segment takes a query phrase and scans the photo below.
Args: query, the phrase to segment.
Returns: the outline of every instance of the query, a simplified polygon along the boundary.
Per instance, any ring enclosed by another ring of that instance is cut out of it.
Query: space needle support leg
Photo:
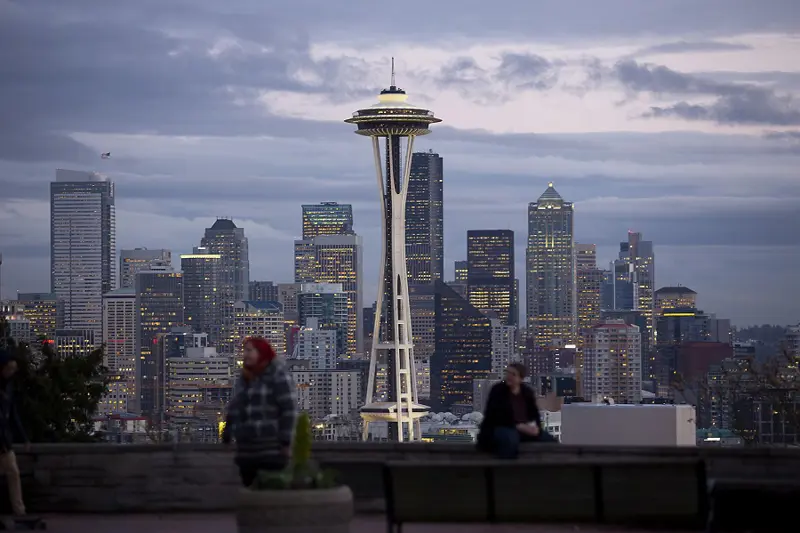
[[[375,396],[375,388],[378,347],[380,340],[380,330],[383,301],[383,295],[385,291],[385,261],[380,260],[379,281],[376,303],[376,307],[369,367],[367,394],[365,400],[365,405],[372,403]],[[380,200],[381,212],[382,235],[386,236],[386,211],[384,195],[384,183],[382,169],[380,149],[380,138],[374,135],[371,139],[373,146],[374,160]],[[365,420],[363,424],[362,440],[367,441],[369,434],[369,422]],[[385,238],[381,238],[382,246],[381,257],[384,258],[386,254],[386,245]]]
[[[405,371],[401,376],[401,381],[398,385],[399,395],[405,405],[403,410],[407,417],[405,421],[408,426],[408,441],[416,441],[413,406],[417,402],[416,392],[416,379],[413,352],[413,341],[409,290],[408,283],[405,241],[405,211],[415,136],[410,134],[407,138],[406,155],[402,170],[403,176],[399,202],[401,206],[399,213],[402,218],[400,228],[402,228],[402,246],[398,247],[398,280],[400,287],[398,299],[398,306],[402,305],[402,313],[397,318],[403,322],[402,333],[398,340],[400,347],[401,365],[397,365]]]

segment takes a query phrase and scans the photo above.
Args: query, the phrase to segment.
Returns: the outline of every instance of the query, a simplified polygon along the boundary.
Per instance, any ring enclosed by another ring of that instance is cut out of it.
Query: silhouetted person
[[[493,386],[490,392],[478,438],[478,446],[480,450],[493,453],[500,458],[512,459],[518,456],[520,442],[555,442],[554,438],[542,428],[540,413],[536,403],[534,390],[523,382],[526,370],[523,364],[511,363],[506,370],[505,380]]]
[[[0,351],[0,472],[4,473],[7,479],[8,489],[13,515],[18,516],[24,516],[26,512],[22,494],[19,471],[15,454],[13,450],[14,432],[25,442],[26,452],[29,448],[29,444],[19,417],[16,405],[13,378],[18,369],[18,363],[6,351]]]
[[[274,350],[265,338],[251,337],[244,341],[243,368],[227,410],[226,424],[223,433],[223,442],[229,443],[232,436],[236,443],[236,460],[243,485],[247,487],[251,486],[260,470],[280,470],[285,468],[291,455],[291,445],[297,409],[293,392],[294,385],[284,361],[276,356]]]

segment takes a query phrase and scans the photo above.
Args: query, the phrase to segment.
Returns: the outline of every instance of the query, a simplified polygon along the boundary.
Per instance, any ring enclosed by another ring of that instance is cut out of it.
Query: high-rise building
[[[295,283],[306,283],[341,284],[348,301],[348,320],[346,344],[346,351],[350,356],[363,352],[362,314],[363,310],[362,279],[362,237],[355,235],[333,235],[316,237],[312,239],[295,241]]]
[[[283,307],[279,302],[269,301],[242,301],[235,304],[235,318],[236,334],[240,341],[236,347],[237,360],[241,360],[243,346],[240,344],[244,339],[252,336],[265,338],[269,341],[276,353],[281,354],[286,354],[286,340],[284,328],[284,312]]]
[[[221,300],[223,289],[221,282],[223,266],[221,254],[210,253],[207,248],[195,247],[192,254],[184,254],[180,256],[183,279],[183,298],[185,309],[185,323],[195,332],[208,334],[213,346],[218,346],[223,340],[222,334],[225,321],[224,307]]]
[[[432,151],[412,153],[405,213],[405,235],[406,257],[409,283],[416,284],[430,283],[436,279],[444,279],[443,224],[443,158]]]
[[[648,330],[641,333],[648,338],[648,344],[652,346],[655,334],[653,317],[655,282],[655,270],[654,247],[652,241],[643,241],[641,233],[628,231],[628,241],[620,243],[619,259],[626,261],[630,264],[635,275],[634,279],[636,286],[634,309],[641,311],[648,319]]]
[[[503,324],[499,319],[491,319],[492,335],[492,360],[491,373],[495,375],[502,375],[510,363],[519,361],[516,338],[517,326]]]
[[[659,313],[666,310],[677,309],[692,309],[696,308],[696,299],[697,293],[687,287],[681,286],[671,286],[658,289],[654,294],[654,309]]]
[[[634,265],[627,260],[621,259],[617,259],[609,264],[609,270],[603,272],[604,277],[601,287],[601,307],[606,310],[623,311],[628,311],[637,310],[636,306],[638,287],[634,270]]]
[[[140,271],[149,269],[152,264],[161,264],[172,265],[171,251],[167,249],[158,249],[136,248],[134,249],[124,249],[120,251],[119,272],[120,288],[130,287],[134,287],[136,274]]]
[[[515,325],[518,320],[518,313],[514,306],[516,301],[514,255],[514,233],[510,230],[469,230],[467,234],[468,276],[468,297],[470,304],[485,314],[498,318],[506,325]]]
[[[233,355],[240,340],[236,337],[234,322],[234,312],[233,308],[236,302],[246,300],[249,295],[249,250],[248,241],[242,228],[237,227],[231,219],[218,218],[213,225],[205,230],[204,236],[201,240],[201,247],[205,249],[208,254],[219,254],[221,258],[221,265],[219,277],[221,316],[222,320],[220,340],[217,344],[217,351],[222,355]]]
[[[21,303],[24,307],[24,316],[31,322],[31,326],[33,337],[39,339],[44,338],[50,340],[54,339],[56,330],[63,322],[63,306],[54,293],[18,293],[17,298],[17,302]]]
[[[575,258],[573,250],[573,204],[564,200],[550,183],[545,191],[536,202],[529,204],[528,219],[528,241],[526,254],[527,274],[526,285],[527,307],[526,311],[528,334],[537,348],[548,348],[555,342],[566,344],[577,340],[576,286]]]
[[[459,284],[466,284],[468,281],[468,266],[469,264],[467,260],[460,260],[454,262],[454,281]]]
[[[435,354],[431,357],[430,368],[431,391],[430,398],[433,412],[445,412],[450,410],[453,405],[472,405],[473,380],[489,378],[492,367],[492,329],[491,320],[443,282],[437,281],[435,285],[436,338]]]
[[[353,213],[351,204],[339,204],[335,202],[324,202],[319,204],[310,204],[302,205],[303,240],[308,240],[316,237],[330,235],[354,235],[353,226]]]
[[[136,349],[137,325],[137,318],[136,293],[134,287],[124,287],[106,293],[103,297],[103,334],[102,341],[105,347],[104,364],[118,386],[113,388],[112,392],[115,397],[116,401],[112,402],[120,412],[129,412],[128,399],[136,396],[136,371],[138,356]]]
[[[362,373],[358,371],[342,370],[314,370],[303,366],[299,360],[291,367],[292,378],[296,386],[296,398],[298,409],[307,412],[313,422],[320,422],[329,415],[335,415],[339,417],[347,417],[356,414],[363,403]]]
[[[308,361],[310,370],[335,370],[337,366],[338,355],[337,338],[337,331],[333,329],[325,329],[320,326],[320,320],[316,318],[308,318],[298,332],[298,337],[293,358]]]
[[[641,335],[638,326],[628,325],[622,320],[608,320],[603,323],[593,326],[584,342],[583,396],[587,399],[597,403],[609,398],[616,403],[636,404],[641,401],[642,378],[641,357]]]
[[[303,283],[297,296],[299,324],[302,327],[309,326],[309,319],[314,319],[317,328],[336,332],[336,340],[337,356],[343,356],[348,353],[348,336],[350,325],[350,299],[348,294],[343,288],[342,283]]]
[[[173,423],[195,417],[195,409],[203,402],[204,388],[210,385],[230,385],[232,378],[230,359],[218,355],[214,347],[188,347],[183,355],[178,357],[164,357],[165,371],[165,380],[163,405],[165,409],[165,413]]]
[[[576,269],[576,294],[579,334],[577,339],[579,344],[583,341],[584,336],[589,332],[590,328],[600,321],[601,301],[601,289],[604,279],[604,271],[597,268],[596,257],[596,246],[592,244],[581,244],[575,243]]]
[[[63,304],[63,328],[71,330],[91,330],[98,342],[102,334],[102,295],[115,288],[115,258],[116,254],[115,225],[114,184],[105,177],[97,173],[58,169],[56,173],[56,181],[50,184],[51,220],[51,291]]]
[[[57,329],[54,342],[55,352],[64,357],[85,357],[95,350],[101,340],[95,337],[94,329],[78,330]]]
[[[135,281],[137,316],[137,352],[139,356],[137,363],[136,403],[139,411],[153,420],[158,419],[163,415],[164,363],[157,349],[159,334],[169,333],[175,327],[183,326],[185,322],[183,299],[183,273],[174,271],[171,267],[160,265],[138,273]]]
[[[436,327],[435,284],[418,284],[409,286],[409,298],[411,309],[411,319],[414,347],[414,356],[417,390],[420,401],[427,401],[430,397],[430,361],[435,352],[436,342]]]
[[[279,287],[273,281],[250,281],[249,286],[249,301],[279,301]]]

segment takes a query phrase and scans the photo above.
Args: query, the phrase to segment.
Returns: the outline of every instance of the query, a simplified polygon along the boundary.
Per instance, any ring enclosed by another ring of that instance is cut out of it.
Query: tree
[[[89,442],[99,440],[94,434],[93,421],[100,400],[107,389],[106,369],[103,365],[103,348],[98,348],[85,357],[63,356],[53,350],[52,344],[43,341],[41,348],[34,349],[26,343],[16,343],[8,337],[8,329],[4,320],[0,319],[0,338],[18,362],[19,370],[16,379],[16,389],[19,414],[29,439],[33,442]]]

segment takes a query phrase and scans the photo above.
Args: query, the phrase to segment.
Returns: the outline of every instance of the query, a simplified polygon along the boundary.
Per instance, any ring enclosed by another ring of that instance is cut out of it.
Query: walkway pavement
[[[231,515],[214,514],[204,515],[77,515],[45,516],[50,533],[185,533],[236,533],[235,518]],[[410,525],[404,526],[403,533],[612,533],[620,530],[590,526],[537,525],[533,526],[519,525]],[[352,528],[352,533],[373,533],[385,531],[385,519],[381,516],[357,516]],[[646,533],[626,529],[624,533]]]

